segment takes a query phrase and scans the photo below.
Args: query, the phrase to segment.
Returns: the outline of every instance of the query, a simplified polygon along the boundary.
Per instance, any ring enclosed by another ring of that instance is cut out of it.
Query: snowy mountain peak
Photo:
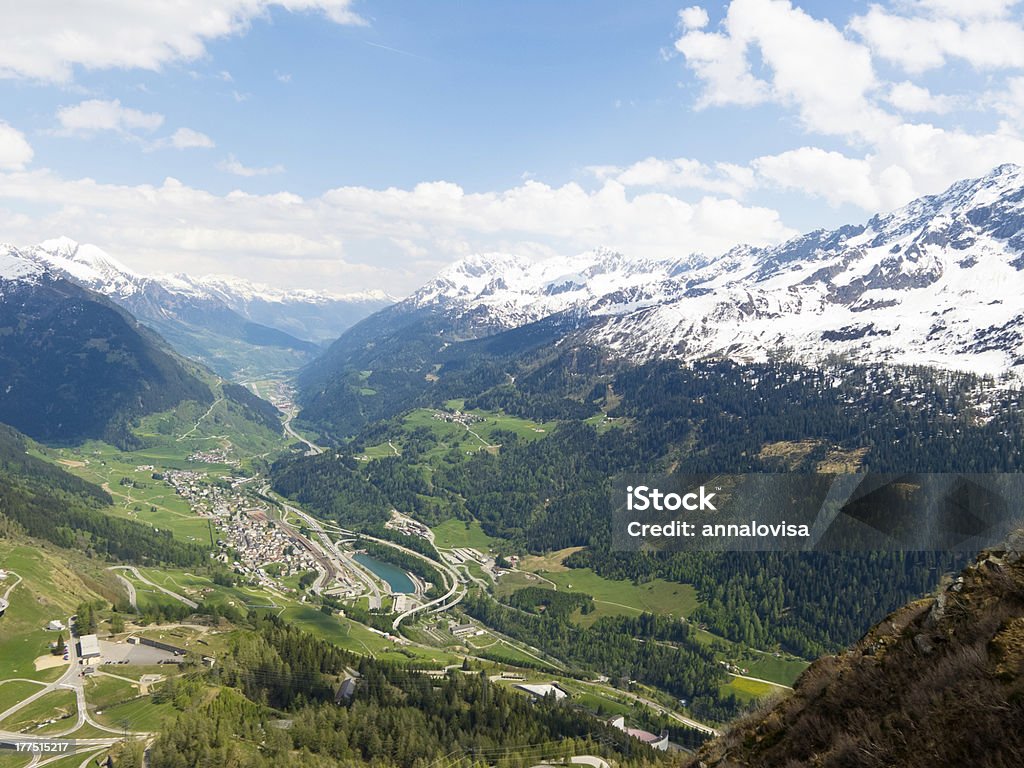
[[[60,272],[91,289],[108,296],[128,296],[138,291],[143,278],[96,246],[88,244],[80,244],[66,236],[44,241],[27,252],[30,257]]]
[[[20,282],[25,281],[36,281],[45,272],[45,268],[28,258],[12,245],[0,244],[0,281]]]

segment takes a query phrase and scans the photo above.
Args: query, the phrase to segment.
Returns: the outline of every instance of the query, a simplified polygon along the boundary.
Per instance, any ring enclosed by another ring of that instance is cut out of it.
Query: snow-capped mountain
[[[0,245],[0,278],[28,280],[50,273],[106,296],[132,313],[138,320],[161,333],[180,353],[201,360],[223,375],[244,375],[296,368],[308,362],[318,352],[318,342],[338,335],[348,326],[392,301],[389,297],[373,295],[338,296],[310,291],[280,291],[232,277],[193,278],[185,276],[147,276],[135,272],[94,245],[80,244],[62,236],[25,249]]]
[[[65,236],[45,241],[24,251],[25,256],[48,268],[53,270],[86,287],[111,298],[126,298],[145,290],[148,279],[136,273],[94,245],[78,243]]]
[[[923,197],[894,212],[873,217],[865,224],[813,232],[768,249],[740,246],[714,259],[697,256],[650,261],[601,250],[571,258],[535,262],[511,256],[477,256],[454,264],[404,302],[408,308],[431,308],[484,334],[515,327],[571,310],[591,318],[584,338],[637,361],[666,356],[690,359],[714,355],[757,361],[779,352],[810,362],[838,352],[862,360],[928,365],[990,373],[1024,370],[1024,168],[1005,164],[982,178],[958,182],[942,194]]]

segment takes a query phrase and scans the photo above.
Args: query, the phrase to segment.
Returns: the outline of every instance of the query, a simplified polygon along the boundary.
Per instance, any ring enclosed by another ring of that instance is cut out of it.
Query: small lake
[[[359,553],[354,555],[353,559],[387,583],[395,594],[412,594],[415,590],[414,583],[406,572],[394,565],[377,559],[367,554]]]

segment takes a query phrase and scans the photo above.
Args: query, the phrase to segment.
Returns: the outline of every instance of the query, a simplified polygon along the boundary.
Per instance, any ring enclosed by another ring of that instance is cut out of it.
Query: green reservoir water
[[[389,585],[393,593],[400,594],[412,594],[415,590],[414,585],[408,574],[396,566],[382,561],[363,553],[352,556],[356,561],[379,577]]]

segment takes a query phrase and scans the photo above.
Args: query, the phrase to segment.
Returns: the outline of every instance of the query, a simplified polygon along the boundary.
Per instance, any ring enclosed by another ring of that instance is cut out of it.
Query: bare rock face
[[[997,549],[984,552],[957,579],[949,581],[934,597],[909,604],[890,615],[845,654],[820,659],[803,674],[792,695],[768,709],[750,716],[713,741],[705,744],[690,765],[707,768],[748,767],[767,768],[900,766],[904,768],[959,766],[981,768],[1024,765],[1024,599],[1024,531],[1017,532]]]

